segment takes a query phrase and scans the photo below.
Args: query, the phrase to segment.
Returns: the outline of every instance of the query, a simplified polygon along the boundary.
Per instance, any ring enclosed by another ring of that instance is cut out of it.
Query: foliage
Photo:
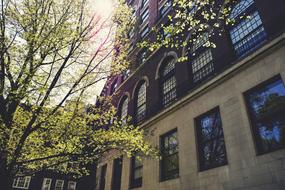
[[[133,10],[134,11],[132,7],[128,6],[124,0],[119,0],[117,3],[113,17],[112,21],[113,20],[116,26],[116,34],[115,41],[114,43],[116,52],[113,60],[113,64],[117,65],[121,65],[124,67],[121,71],[128,67],[129,66],[129,62],[128,58],[129,50],[131,46],[130,35],[130,33],[135,26],[137,21],[133,14]]]
[[[86,173],[84,164],[98,161],[109,149],[117,149],[128,154],[134,151],[142,152],[148,155],[152,154],[152,148],[143,140],[143,131],[132,126],[124,125],[114,117],[115,109],[111,107],[107,110],[92,110],[87,114],[82,104],[88,96],[88,89],[111,73],[122,69],[126,65],[118,62],[111,67],[105,62],[115,52],[110,43],[113,27],[110,27],[106,35],[100,36],[100,32],[106,27],[106,22],[101,20],[88,9],[88,5],[85,0],[1,0],[0,31],[0,141],[0,168],[1,178],[14,176],[19,172],[35,172],[48,168],[54,168],[59,171],[75,173],[81,175]],[[109,122],[110,118],[114,118],[114,122],[107,130],[103,126]],[[67,167],[67,163],[71,161],[79,167]],[[121,50],[122,55],[125,50]]]
[[[229,17],[232,8],[236,1],[237,0],[223,0],[219,1],[215,0],[174,0],[167,2],[170,10],[167,16],[167,22],[160,22],[156,26],[152,28],[152,32],[155,33],[155,40],[148,39],[143,41],[139,44],[139,47],[144,48],[148,48],[152,52],[162,47],[180,49],[180,50],[184,49],[184,54],[179,59],[179,61],[187,60],[187,56],[185,55],[190,49],[192,44],[196,41],[201,39],[207,32],[209,38],[202,46],[215,48],[215,44],[210,38],[217,35],[221,36],[224,31],[226,26],[234,24],[235,20]],[[242,18],[245,15],[241,15]]]

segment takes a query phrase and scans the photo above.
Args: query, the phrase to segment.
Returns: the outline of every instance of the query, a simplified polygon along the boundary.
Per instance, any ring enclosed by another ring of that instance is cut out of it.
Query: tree
[[[100,31],[105,30],[106,22],[99,19],[96,15],[92,15],[85,0],[1,0],[0,31],[0,145],[0,178],[5,184],[0,185],[5,189],[11,189],[11,179],[17,174],[33,173],[48,168],[55,167],[57,171],[72,172],[83,176],[86,172],[84,164],[98,161],[105,153],[112,149],[116,149],[125,153],[140,152],[151,156],[154,152],[152,148],[144,139],[142,130],[129,125],[123,125],[121,121],[115,117],[115,110],[111,105],[105,111],[94,109],[86,114],[81,104],[86,99],[88,89],[111,73],[121,71],[127,63],[120,64],[118,58],[111,67],[104,61],[112,55],[123,55],[124,51],[116,52],[109,46],[113,44],[112,32],[115,25],[111,26],[102,38]],[[71,162],[78,166],[71,171],[65,164]],[[114,121],[107,129],[102,126],[110,123],[111,117]],[[70,99],[74,100],[68,107],[64,104]]]
[[[224,32],[226,26],[232,25],[235,23],[235,19],[230,17],[230,14],[233,7],[236,4],[237,0],[174,0],[168,2],[169,9],[171,9],[170,14],[167,15],[168,21],[164,23],[158,25],[152,28],[152,32],[155,33],[155,39],[149,39],[142,41],[138,46],[142,48],[147,48],[151,52],[152,52],[162,47],[171,48],[175,48],[181,50],[185,49],[183,53],[179,56],[179,61],[184,61],[188,59],[187,54],[190,50],[191,45],[197,41],[204,41],[203,46],[208,47],[214,48],[216,47],[215,43],[210,38],[217,35],[221,36]],[[240,15],[240,18],[248,16],[246,15]],[[207,34],[207,39],[205,40],[205,34]]]

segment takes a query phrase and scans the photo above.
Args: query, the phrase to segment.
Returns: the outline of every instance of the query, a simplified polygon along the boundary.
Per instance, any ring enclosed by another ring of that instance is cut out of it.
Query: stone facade
[[[176,63],[177,99],[171,104],[164,108],[160,106],[160,80],[157,73],[163,59],[169,55],[175,54],[176,50],[161,49],[151,55],[145,63],[134,69],[130,77],[119,85],[117,96],[114,96],[114,105],[119,104],[120,98],[129,93],[129,102],[128,113],[134,117],[135,101],[134,90],[138,81],[147,78],[147,98],[146,119],[137,124],[143,128],[153,131],[153,135],[147,138],[154,145],[160,147],[160,136],[174,129],[177,129],[179,149],[179,178],[162,181],[160,177],[161,165],[160,161],[147,158],[143,158],[142,186],[134,189],[145,190],[199,190],[217,190],[226,189],[237,190],[241,189],[248,190],[283,190],[285,186],[285,148],[263,154],[258,154],[245,98],[245,92],[273,77],[278,76],[285,82],[285,42],[284,23],[279,19],[282,14],[279,7],[274,10],[262,1],[257,1],[260,13],[262,15],[265,28],[269,39],[260,47],[245,57],[239,58],[235,57],[229,39],[225,37],[217,42],[217,48],[213,53],[219,69],[197,86],[187,89],[187,83],[189,74],[187,64],[183,63]],[[219,108],[226,150],[227,161],[225,165],[202,171],[199,168],[199,162],[197,137],[195,129],[195,118],[215,108]],[[113,169],[113,159],[115,152],[111,156],[106,158],[99,166],[97,174],[97,189],[100,190],[101,166],[107,163],[107,168],[105,184],[105,190],[118,189],[125,190],[130,189],[131,162],[129,157],[123,156],[121,181],[121,188],[111,188]],[[276,6],[285,6],[281,1],[276,1]],[[154,23],[155,19],[151,16],[150,23]],[[151,4],[156,0],[150,0]]]

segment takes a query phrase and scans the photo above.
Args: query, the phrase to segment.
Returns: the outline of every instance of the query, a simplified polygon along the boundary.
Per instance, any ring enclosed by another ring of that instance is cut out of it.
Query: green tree
[[[142,131],[132,126],[122,124],[115,116],[115,109],[110,106],[103,110],[94,110],[86,114],[80,102],[86,101],[88,89],[111,73],[120,71],[126,67],[127,63],[120,63],[126,53],[121,49],[120,54],[109,47],[113,44],[111,36],[115,25],[110,26],[106,33],[105,21],[101,20],[88,9],[88,3],[84,0],[1,0],[0,27],[0,172],[1,184],[1,188],[11,189],[11,179],[19,173],[23,174],[32,173],[45,169],[53,167],[62,172],[72,172],[79,175],[83,175],[87,172],[82,165],[98,161],[106,152],[112,149],[116,149],[124,153],[140,152],[151,156],[154,152],[149,144],[145,142]],[[117,58],[111,67],[104,61],[114,54]],[[71,170],[65,165],[70,161],[78,165]],[[111,117],[114,121],[107,130],[101,126],[109,124]],[[73,103],[68,106],[64,104],[72,98]],[[104,37],[99,35],[103,29],[105,33]],[[116,24],[119,17],[114,16]]]
[[[190,45],[194,42],[198,40],[204,40],[206,33],[208,36],[207,41],[204,42],[203,46],[215,48],[216,47],[215,43],[211,39],[211,37],[216,35],[221,36],[223,35],[226,26],[231,25],[235,23],[235,19],[229,17],[230,13],[237,0],[173,0],[168,2],[170,12],[167,16],[168,20],[166,23],[159,24],[151,29],[154,34],[155,32],[155,39],[148,39],[143,41],[139,43],[139,47],[143,48],[147,48],[151,52],[152,52],[162,47],[170,48],[174,48],[180,50],[184,50],[181,55],[179,61],[183,61],[187,59],[187,53],[190,49]],[[241,18],[247,15],[240,15]]]

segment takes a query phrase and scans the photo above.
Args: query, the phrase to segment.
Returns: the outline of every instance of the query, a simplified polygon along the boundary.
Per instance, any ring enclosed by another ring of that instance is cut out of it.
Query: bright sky
[[[94,9],[96,14],[100,15],[102,18],[106,18],[111,15],[114,9],[114,0],[89,0],[91,5],[92,5]]]
[[[94,14],[100,17],[101,17],[101,21],[107,20],[108,21],[106,22],[111,21],[111,17],[114,10],[116,0],[88,0],[92,12],[92,16]],[[91,94],[90,99],[87,100],[88,103],[94,104],[95,102],[96,95],[99,95],[101,91],[104,86],[105,82],[105,80],[99,82],[90,89],[88,93],[90,93]],[[97,37],[102,38],[100,37],[104,38],[107,34],[110,29],[107,23],[107,27],[104,27],[104,28]]]

